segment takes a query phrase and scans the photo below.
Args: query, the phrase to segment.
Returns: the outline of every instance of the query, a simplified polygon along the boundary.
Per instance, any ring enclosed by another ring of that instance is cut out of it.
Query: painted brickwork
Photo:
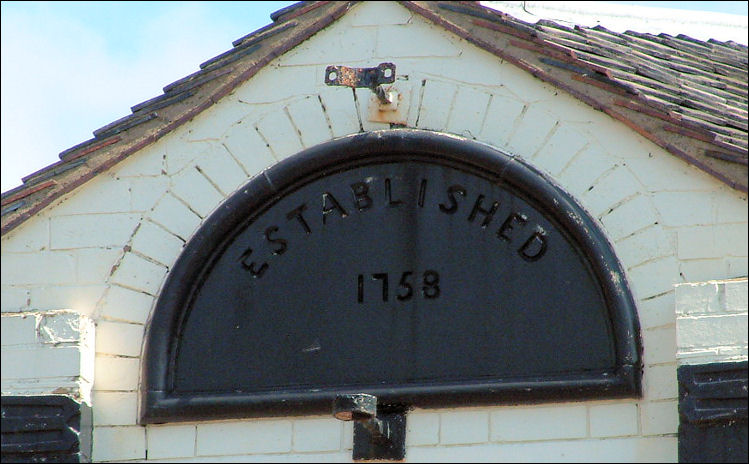
[[[162,283],[185,243],[221,201],[263,169],[307,147],[347,134],[389,128],[368,118],[369,91],[325,86],[325,65],[370,66],[389,60],[397,65],[396,89],[404,96],[408,127],[449,132],[486,143],[522,158],[546,172],[598,219],[626,269],[639,311],[644,349],[644,397],[633,400],[419,411],[408,414],[407,461],[676,461],[677,414],[675,284],[747,276],[747,197],[682,162],[614,120],[520,70],[389,3],[373,2],[364,4],[270,65],[201,116],[76,190],[2,239],[2,312],[11,313],[69,308],[94,320],[97,325],[95,372],[92,401],[94,418],[93,459],[99,461],[146,460],[203,461],[351,461],[352,427],[328,416],[136,426],[140,356],[143,331]]]
[[[681,284],[676,286],[676,299],[677,357],[679,365],[747,361],[747,309],[748,289],[747,278],[731,280]]]

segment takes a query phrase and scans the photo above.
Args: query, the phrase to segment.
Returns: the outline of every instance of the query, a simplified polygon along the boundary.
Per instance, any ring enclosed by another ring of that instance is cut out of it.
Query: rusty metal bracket
[[[369,68],[353,68],[345,66],[333,65],[327,66],[325,73],[325,84],[332,86],[345,86],[355,88],[369,88],[374,92],[383,104],[388,104],[392,103],[388,98],[387,92],[380,86],[383,84],[393,83],[395,79],[396,66],[392,63],[380,63],[377,67]]]

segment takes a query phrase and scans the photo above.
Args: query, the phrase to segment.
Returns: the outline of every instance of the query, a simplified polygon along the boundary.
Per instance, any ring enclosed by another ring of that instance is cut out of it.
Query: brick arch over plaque
[[[571,197],[536,169],[487,145],[439,133],[403,129],[353,135],[312,147],[264,171],[231,196],[204,224],[185,247],[164,286],[147,329],[142,378],[141,423],[238,417],[329,412],[336,393],[364,392],[377,395],[381,402],[427,407],[640,395],[641,367],[639,328],[635,307],[621,266],[599,226]]]

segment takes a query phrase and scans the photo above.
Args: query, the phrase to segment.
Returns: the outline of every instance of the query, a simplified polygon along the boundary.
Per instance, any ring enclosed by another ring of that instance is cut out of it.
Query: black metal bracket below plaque
[[[371,460],[375,459],[384,460],[403,460],[405,456],[406,416],[404,412],[386,412],[378,411],[376,418],[380,421],[388,431],[388,438],[386,439],[376,436],[363,422],[356,421],[354,425],[353,459],[356,460]]]
[[[333,416],[337,419],[345,421],[355,421],[354,428],[353,460],[402,460],[405,456],[406,413],[408,408],[401,405],[389,405],[377,407],[377,396],[362,393],[337,395],[333,403]]]

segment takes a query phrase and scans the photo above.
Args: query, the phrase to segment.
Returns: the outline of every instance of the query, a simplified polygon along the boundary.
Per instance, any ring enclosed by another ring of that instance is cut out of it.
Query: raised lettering
[[[518,252],[523,259],[527,261],[532,262],[539,260],[545,253],[547,249],[546,232],[539,226],[531,236],[520,248]]]
[[[242,254],[239,259],[241,265],[243,269],[249,271],[254,278],[260,278],[265,273],[269,266],[265,262],[261,264],[258,269],[255,262],[248,262],[249,257],[253,252],[252,248],[248,247]]]
[[[302,213],[306,208],[306,204],[303,203],[298,207],[291,211],[287,213],[286,217],[289,220],[296,218],[301,225],[303,229],[307,234],[311,234],[311,230],[307,222],[304,218]]]
[[[449,214],[453,214],[457,211],[458,203],[455,197],[456,193],[464,197],[466,196],[467,192],[465,188],[459,185],[452,185],[447,189],[448,198],[450,202],[450,207],[443,204],[439,204],[439,207],[442,212]]]
[[[497,232],[497,236],[501,239],[506,241],[510,241],[511,237],[507,233],[513,230],[514,226],[518,225],[522,226],[526,224],[528,219],[524,214],[520,213],[511,213],[504,222]]]
[[[373,202],[371,197],[368,194],[368,184],[364,182],[357,182],[350,185],[353,194],[355,207],[360,211],[363,211],[370,208]]]
[[[265,229],[264,235],[266,239],[269,243],[275,244],[279,245],[271,250],[274,255],[280,255],[284,253],[287,249],[287,240],[280,238],[275,238],[271,237],[271,234],[276,232],[280,229],[276,226],[271,226]]]
[[[425,197],[426,193],[427,179],[422,179],[420,185],[420,187],[418,197],[418,204],[419,208],[424,206]]]
[[[395,207],[399,206],[404,202],[401,200],[393,200],[392,197],[392,193],[391,180],[388,178],[385,179],[385,184],[386,196],[388,201],[387,206],[390,207]]]
[[[322,223],[326,225],[327,215],[334,211],[338,212],[342,218],[345,218],[348,214],[339,203],[332,194],[328,192],[324,192],[322,195]],[[327,207],[328,199],[332,205],[331,207]]]
[[[487,209],[482,208],[481,204],[484,198],[484,195],[480,194],[477,199],[469,216],[468,217],[468,222],[473,222],[473,221],[478,213],[482,213],[485,217],[481,225],[482,228],[486,228],[490,223],[493,217],[499,206],[499,202],[495,201],[492,204],[491,208]]]

